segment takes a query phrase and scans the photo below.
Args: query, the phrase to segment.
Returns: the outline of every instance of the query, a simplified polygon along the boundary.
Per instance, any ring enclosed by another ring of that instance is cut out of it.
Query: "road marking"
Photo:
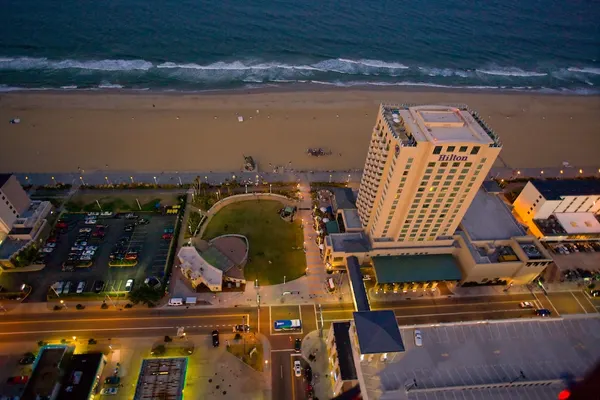
[[[294,352],[294,349],[278,349],[276,350],[271,350],[271,352]]]
[[[273,328],[271,316],[271,306],[269,306],[269,330],[270,334],[273,334]]]
[[[28,321],[30,320],[12,321],[0,321],[0,325],[5,324],[21,324],[44,323],[53,322],[51,323],[72,322],[87,322],[110,321],[149,320],[153,320],[158,318],[163,319],[179,319],[202,318],[223,318],[232,317],[249,316],[249,314],[215,314],[213,315],[194,315],[172,316],[163,316],[141,317],[117,318],[102,318],[80,319],[45,320],[36,320]]]
[[[583,296],[594,309],[594,311],[595,309],[597,313],[599,311],[597,310],[600,306],[593,305],[595,304],[590,300],[589,296],[585,293],[584,292],[584,296]]]
[[[585,309],[581,303],[574,294],[573,292],[569,292],[581,308],[585,313],[586,314],[588,313],[586,309]]]
[[[505,304],[518,303],[523,302],[520,300],[506,300],[508,301],[491,302],[469,303],[443,304],[427,305],[404,307],[397,306],[395,307],[383,307],[381,308],[375,307],[371,309],[375,310],[403,309],[433,308],[442,307],[453,307],[462,306],[460,307],[469,306],[475,306],[495,304]],[[336,312],[345,312],[349,311],[354,312],[354,308],[349,309],[335,310],[322,310],[323,313]]]
[[[299,320],[302,321],[302,314],[301,307],[302,306],[298,305],[299,313]],[[301,327],[300,332],[302,335],[303,331],[303,327],[304,325],[301,321]]]
[[[56,330],[35,331],[13,332],[0,332],[0,335],[30,334],[47,333],[55,333],[78,332],[85,332],[108,331],[141,330],[171,329],[177,329],[177,326],[171,326],[167,327],[164,326],[160,327],[134,327],[126,328],[128,327],[105,328],[100,328],[78,329]]]
[[[560,313],[559,313],[554,305],[550,299],[547,295],[544,295],[547,299],[551,306],[554,310],[559,317],[560,315]]]

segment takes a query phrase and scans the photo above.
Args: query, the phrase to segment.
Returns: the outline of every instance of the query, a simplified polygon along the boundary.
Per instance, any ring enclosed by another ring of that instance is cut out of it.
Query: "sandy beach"
[[[560,167],[564,160],[577,167],[598,166],[600,162],[600,97],[577,96],[416,91],[390,91],[335,90],[329,91],[297,90],[190,94],[36,92],[0,94],[0,172],[73,172],[78,170],[149,171],[239,171],[243,162],[243,155],[252,155],[262,171],[277,165],[302,170],[336,170],[362,168],[379,103],[465,103],[479,112],[502,139],[504,147],[497,165],[515,168],[532,167]],[[318,158],[306,156],[308,147],[330,148],[334,155]],[[21,118],[21,124],[9,124],[10,119]],[[238,122],[238,116],[243,116],[244,122]]]

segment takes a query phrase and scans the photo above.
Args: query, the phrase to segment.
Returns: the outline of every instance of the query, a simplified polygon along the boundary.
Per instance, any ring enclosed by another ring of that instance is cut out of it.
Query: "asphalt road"
[[[242,323],[245,317],[252,330],[266,335],[271,345],[272,398],[301,400],[306,398],[304,377],[294,377],[293,362],[297,355],[294,351],[294,340],[320,327],[320,316],[317,305],[297,305],[227,308],[190,308],[149,309],[137,308],[131,310],[115,311],[110,310],[85,312],[72,310],[52,312],[41,314],[5,314],[0,319],[0,342],[55,340],[77,336],[83,339],[96,338],[175,335],[178,327],[184,327],[189,334],[209,334],[212,330],[229,331],[234,325]],[[599,313],[600,299],[590,299],[580,291],[559,293],[541,294],[509,294],[498,296],[408,300],[392,302],[372,302],[372,309],[393,309],[400,325],[426,324],[480,320],[535,317],[533,309],[520,309],[519,302],[530,301],[537,307],[549,308],[555,317],[565,313]],[[354,310],[352,302],[336,305],[321,305],[324,328],[328,329],[332,322],[350,320]],[[274,318],[297,317],[302,320],[302,330],[295,332],[276,332],[271,329]]]

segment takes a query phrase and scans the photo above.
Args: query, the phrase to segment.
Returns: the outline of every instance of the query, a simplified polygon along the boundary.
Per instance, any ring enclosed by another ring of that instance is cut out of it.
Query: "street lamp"
[[[51,178],[55,185],[57,185],[57,183],[54,176],[51,177]]]
[[[330,174],[329,177],[329,183],[333,182],[332,181],[332,174]]]
[[[208,177],[206,176],[204,177],[207,184],[208,184]]]
[[[105,179],[107,183],[107,185],[111,185],[110,184],[109,180],[107,176],[105,176]]]
[[[152,177],[154,178],[154,181],[156,185],[158,184],[157,181],[157,177],[156,176]]]
[[[82,176],[80,176],[80,180],[85,187],[85,183]]]
[[[269,184],[269,193],[272,194],[272,184]]]
[[[130,176],[131,182],[134,183],[134,179],[133,176]]]
[[[65,302],[63,301],[65,300],[60,300],[60,304],[66,309],[68,309],[68,308]]]

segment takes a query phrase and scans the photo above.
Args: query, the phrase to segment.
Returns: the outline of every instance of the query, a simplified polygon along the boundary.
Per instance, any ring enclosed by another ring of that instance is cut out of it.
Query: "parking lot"
[[[56,282],[63,282],[62,291],[56,287],[61,296],[75,296],[80,282],[84,282],[81,289],[83,293],[95,291],[124,291],[127,280],[134,279],[134,287],[142,283],[147,277],[154,276],[162,278],[171,238],[163,239],[164,233],[174,227],[176,217],[172,215],[162,215],[155,213],[143,213],[138,216],[148,223],[135,225],[136,219],[127,219],[122,215],[103,218],[99,216],[94,224],[86,223],[87,214],[67,214],[65,220],[66,226],[61,233],[57,233],[54,250],[46,255],[46,266],[42,271],[7,275],[13,275],[12,279],[17,278],[33,286],[33,292],[26,301],[44,301],[48,290]],[[122,256],[135,254],[138,263],[134,266],[109,267],[109,263],[118,243],[120,244],[119,250]],[[68,293],[64,293],[65,282],[70,282]],[[87,262],[92,264],[88,267],[80,267]],[[100,229],[104,234],[94,236]]]
[[[600,279],[600,245],[596,242],[583,242],[579,243],[545,243],[545,247],[552,253],[552,257],[556,266],[556,271],[553,270],[549,281],[588,282],[594,281]]]

